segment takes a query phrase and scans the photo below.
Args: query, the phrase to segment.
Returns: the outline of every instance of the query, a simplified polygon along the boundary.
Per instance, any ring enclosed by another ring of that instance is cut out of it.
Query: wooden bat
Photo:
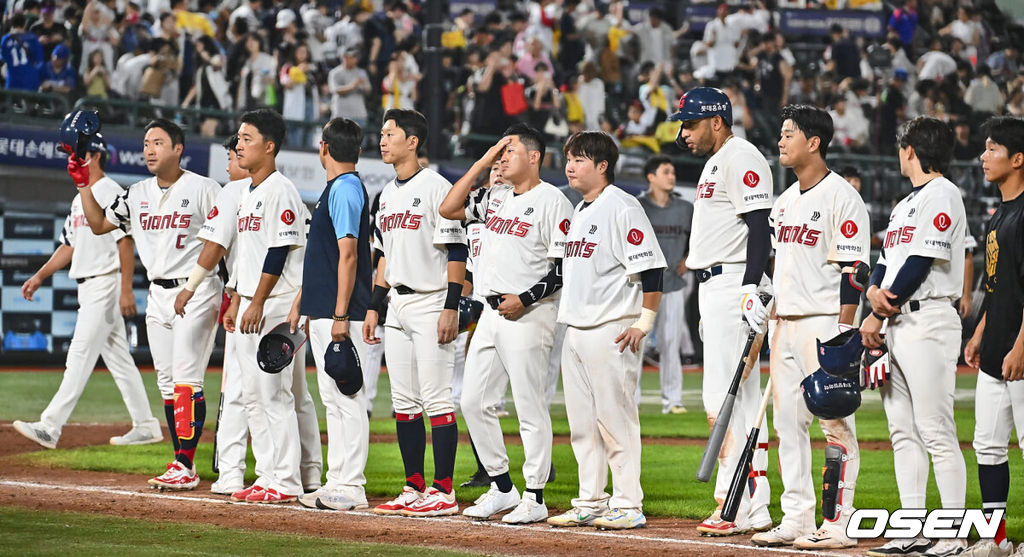
[[[723,520],[730,522],[735,520],[740,502],[746,491],[753,455],[758,443],[759,434],[768,403],[771,397],[772,388],[771,377],[769,377],[754,424],[748,436],[747,441],[736,467],[721,514]]]

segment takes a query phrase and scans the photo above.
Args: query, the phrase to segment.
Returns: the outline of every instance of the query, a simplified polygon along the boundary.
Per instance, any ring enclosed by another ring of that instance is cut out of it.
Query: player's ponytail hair
[[[907,122],[900,127],[897,132],[897,144],[899,148],[913,147],[916,156],[920,162],[922,171],[946,174],[953,156],[955,137],[949,126],[944,122],[935,118],[921,116]]]
[[[563,147],[563,155],[567,157],[572,156],[578,156],[591,159],[595,166],[601,162],[607,162],[606,179],[609,184],[614,183],[615,175],[615,168],[618,161],[619,152],[618,147],[610,135],[601,131],[583,131],[570,136]]]

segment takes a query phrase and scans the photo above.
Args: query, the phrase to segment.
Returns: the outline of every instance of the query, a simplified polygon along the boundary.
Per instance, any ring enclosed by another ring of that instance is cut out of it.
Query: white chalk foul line
[[[612,532],[575,528],[557,529],[553,528],[541,532],[566,536],[593,537],[696,546],[712,548],[751,550],[770,553],[828,557],[849,557],[845,554],[839,553],[764,547],[734,543],[660,537],[621,532]],[[157,499],[222,504],[239,504],[220,498],[173,495],[166,492],[147,492],[117,489],[108,487],[6,480],[0,480],[0,486],[18,487],[32,489],[62,490]],[[364,511],[346,511],[350,514],[382,520],[397,520],[428,521],[465,526],[498,528],[538,532],[538,526],[516,525],[490,521],[471,521],[446,517],[417,518],[398,516],[383,516]],[[269,507],[288,512],[324,513],[329,511],[308,508],[297,505],[253,505],[265,509]]]

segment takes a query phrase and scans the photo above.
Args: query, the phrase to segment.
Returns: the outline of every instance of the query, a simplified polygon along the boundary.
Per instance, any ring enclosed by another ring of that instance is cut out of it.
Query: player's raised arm
[[[499,160],[506,147],[511,142],[511,137],[507,136],[502,138],[479,159],[471,167],[453,186],[444,199],[439,209],[440,216],[450,220],[465,220],[467,216],[466,201],[472,187],[481,173],[489,170]]]

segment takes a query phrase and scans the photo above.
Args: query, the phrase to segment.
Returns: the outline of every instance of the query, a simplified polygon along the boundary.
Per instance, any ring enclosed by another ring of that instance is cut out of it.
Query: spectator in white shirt
[[[998,114],[1002,113],[1005,101],[1005,97],[997,84],[992,80],[989,68],[985,64],[981,64],[978,68],[976,76],[971,82],[966,91],[964,100],[971,108],[975,112]]]
[[[736,66],[739,59],[739,43],[743,32],[736,24],[727,22],[729,11],[728,5],[723,3],[718,8],[715,19],[709,22],[705,28],[703,42],[708,48],[709,63],[718,74],[730,73]]]
[[[639,43],[640,51],[640,62],[653,62],[657,65],[668,64],[670,67],[673,58],[672,53],[675,37],[673,29],[665,22],[664,11],[659,8],[651,8],[648,14],[648,21],[640,24],[633,29]]]
[[[944,51],[942,41],[936,38],[931,41],[930,50],[920,57],[917,64],[919,80],[931,80],[940,81],[946,76],[957,71],[957,64],[955,59]]]

